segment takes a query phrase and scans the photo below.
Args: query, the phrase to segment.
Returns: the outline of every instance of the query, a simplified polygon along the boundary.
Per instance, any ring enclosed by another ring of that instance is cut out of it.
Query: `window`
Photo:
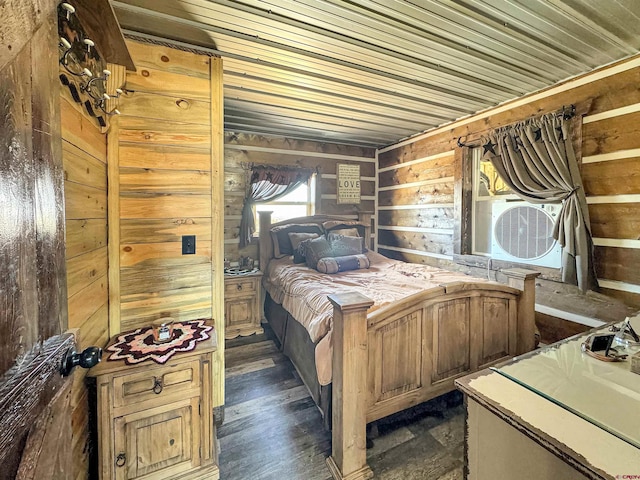
[[[475,148],[472,152],[473,163],[472,214],[472,253],[510,262],[559,268],[561,263],[561,249],[553,237],[554,222],[560,212],[561,204],[533,204],[522,200],[506,185],[489,160],[482,160],[482,148]]]
[[[519,199],[504,182],[488,159],[482,160],[483,148],[474,148],[472,152],[473,166],[473,178],[472,201],[473,205],[472,216],[472,226],[473,230],[472,241],[472,254],[491,255],[492,229],[492,214],[494,203],[510,201]]]
[[[302,184],[297,188],[283,197],[277,200],[269,202],[261,203],[255,205],[256,229],[259,229],[258,211],[272,211],[272,223],[280,222],[292,218],[313,215],[315,212],[315,185],[316,175],[314,174],[309,179],[308,184]],[[256,231],[256,235],[260,232]]]

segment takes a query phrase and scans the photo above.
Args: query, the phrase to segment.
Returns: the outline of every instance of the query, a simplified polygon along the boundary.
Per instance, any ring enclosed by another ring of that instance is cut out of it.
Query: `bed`
[[[295,263],[280,251],[276,232],[303,225],[352,224],[353,218],[321,215],[292,219],[271,225],[270,212],[260,212],[260,262],[265,290],[265,316],[277,338],[283,351],[293,362],[332,430],[332,453],[327,462],[335,479],[371,479],[372,473],[366,463],[366,424],[453,390],[455,379],[533,349],[535,342],[534,309],[534,282],[538,272],[521,269],[504,270],[509,282],[505,285],[431,267],[406,264],[385,258],[374,252],[366,252],[370,268],[326,275]],[[369,238],[370,215],[363,214],[358,218],[365,239]],[[309,315],[303,311],[305,306],[313,310]],[[395,277],[404,285],[396,286]]]

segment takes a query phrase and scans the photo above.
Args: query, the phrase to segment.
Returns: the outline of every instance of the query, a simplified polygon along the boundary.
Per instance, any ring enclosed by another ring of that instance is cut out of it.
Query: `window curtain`
[[[295,189],[303,183],[307,183],[314,170],[297,168],[283,168],[260,166],[253,166],[251,169],[251,174],[244,202],[240,227],[240,242],[239,247],[243,248],[250,244],[252,234],[255,232],[255,222],[253,210],[253,206],[258,203],[262,203],[272,201],[282,197]]]
[[[483,156],[487,155],[502,178],[519,197],[531,203],[562,203],[562,207],[554,227],[553,235],[562,247],[562,278],[564,282],[576,285],[583,291],[598,288],[593,259],[593,246],[587,202],[569,132],[569,122],[564,114],[549,114],[495,130],[483,146],[484,150]]]

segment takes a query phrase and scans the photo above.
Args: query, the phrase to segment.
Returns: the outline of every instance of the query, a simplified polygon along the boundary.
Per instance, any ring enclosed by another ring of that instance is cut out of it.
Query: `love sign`
[[[361,188],[360,181],[360,165],[346,164],[337,164],[337,204],[360,204],[360,198]]]

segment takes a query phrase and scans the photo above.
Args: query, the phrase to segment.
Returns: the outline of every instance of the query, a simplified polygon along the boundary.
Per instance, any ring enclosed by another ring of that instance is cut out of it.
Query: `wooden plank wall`
[[[296,166],[317,169],[318,173],[316,187],[316,213],[348,215],[354,215],[359,211],[375,212],[375,150],[371,148],[309,141],[255,134],[225,132],[224,196],[225,216],[224,236],[225,248],[225,257],[236,262],[241,255],[258,258],[257,244],[251,245],[241,251],[238,248],[239,227],[246,188],[246,165]],[[336,167],[338,163],[360,164],[361,184],[361,203],[357,205],[337,205],[336,200]]]
[[[109,339],[107,255],[107,140],[95,119],[91,118],[81,106],[72,100],[69,91],[65,87],[60,98],[62,125],[62,145],[65,186],[66,240],[67,287],[68,297],[69,327],[79,329],[79,347],[83,349],[92,345],[104,347]],[[86,370],[78,368],[74,375],[71,403],[73,436],[72,446],[74,478],[87,478],[89,451],[88,421],[89,415],[88,392],[84,384]]]
[[[219,372],[223,371],[224,324],[222,313],[222,225],[220,207],[222,196],[222,139],[212,138],[212,130],[221,137],[221,125],[212,125],[212,116],[218,117],[222,106],[218,88],[214,88],[221,80],[220,59],[167,47],[128,41],[127,45],[137,67],[137,72],[127,72],[125,88],[128,93],[120,99],[120,115],[111,130],[109,148],[109,212],[111,251],[109,257],[111,273],[111,334],[147,325],[160,317],[169,316],[177,321],[213,317],[219,338],[218,362]],[[196,255],[182,255],[182,235],[196,235]],[[214,406],[223,403],[223,382],[217,382]]]
[[[622,300],[636,308],[640,308],[640,272],[634,267],[640,260],[640,167],[640,136],[637,129],[640,124],[640,93],[637,88],[640,78],[638,57],[613,66],[615,74],[597,73],[546,96],[541,94],[528,101],[522,98],[512,108],[504,107],[436,131],[379,151],[379,229],[378,240],[381,253],[415,262],[447,264],[451,266],[457,238],[464,229],[463,215],[468,217],[468,208],[462,202],[463,185],[469,185],[469,179],[461,173],[468,169],[465,150],[455,145],[458,137],[477,138],[491,129],[574,104],[584,114],[582,128],[579,121],[574,141],[577,150],[582,152],[582,172],[587,196],[596,251],[596,268],[605,294]]]

